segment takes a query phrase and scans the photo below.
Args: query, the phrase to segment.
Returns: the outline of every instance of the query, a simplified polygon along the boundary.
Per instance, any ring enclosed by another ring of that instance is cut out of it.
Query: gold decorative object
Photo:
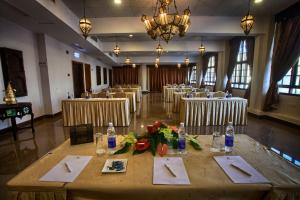
[[[191,12],[188,8],[184,10],[183,15],[179,15],[179,13],[177,9],[176,0],[157,0],[156,2],[155,11],[152,18],[150,18],[146,15],[142,15],[141,20],[144,24],[148,35],[153,39],[156,40],[157,37],[159,37],[168,43],[168,41],[172,39],[177,34],[181,37],[183,37],[187,31],[191,24],[190,19]],[[175,11],[172,14],[171,11]]]
[[[205,48],[205,47],[202,42],[202,38],[201,40],[201,44],[198,50],[199,50],[200,55],[204,55],[206,49]]]
[[[7,104],[16,104],[17,102],[15,95],[15,92],[16,90],[12,88],[11,82],[9,82],[7,86],[7,88],[5,92],[5,98],[4,96],[3,101]]]
[[[115,48],[113,50],[114,54],[118,57],[118,56],[120,53],[120,47],[116,44]]]
[[[247,35],[248,35],[253,27],[254,25],[255,20],[254,19],[254,15],[253,17],[250,13],[250,0],[249,0],[248,11],[247,15],[244,16],[241,21],[241,27],[243,30],[246,36]]]
[[[125,62],[128,66],[131,62],[131,59],[127,57],[125,60]]]
[[[160,43],[160,40],[159,43],[156,49],[157,55],[157,57],[160,57],[161,56],[163,52],[163,48]]]
[[[85,13],[85,0],[83,2],[84,6],[83,4],[84,10],[84,16],[80,19],[79,24],[80,29],[85,39],[89,36],[88,35],[92,28],[92,25],[89,19],[86,18]]]

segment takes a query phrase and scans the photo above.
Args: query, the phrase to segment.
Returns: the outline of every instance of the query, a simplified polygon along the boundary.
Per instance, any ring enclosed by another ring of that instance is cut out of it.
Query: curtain
[[[113,67],[113,85],[124,84],[138,84],[139,82],[139,66],[136,66],[136,68],[132,68],[131,66],[124,66],[122,67]]]
[[[202,77],[201,86],[200,86],[201,88],[205,87],[205,83],[204,80],[207,70],[208,66],[209,58],[211,55],[210,53],[207,53],[203,55],[202,60]]]
[[[253,63],[254,51],[254,47],[255,41],[254,37],[247,37],[246,42],[247,54],[246,52],[247,57],[247,61],[249,65],[251,74],[252,74],[253,68]],[[245,99],[248,99],[248,106],[250,103],[250,95],[251,89],[252,77],[250,81],[247,89],[244,96]]]
[[[239,37],[238,37],[231,39],[229,42],[230,48],[229,61],[227,71],[227,78],[228,78],[226,86],[225,91],[232,93],[231,80],[231,79],[234,69],[235,66],[238,53],[241,40],[241,38]]]
[[[169,84],[180,84],[185,83],[185,82],[187,75],[187,67],[182,67],[179,69],[175,66],[164,66],[160,65],[158,69],[153,66],[148,66],[149,69],[150,89],[151,92],[161,92],[164,85]]]
[[[278,87],[277,82],[282,79],[291,67],[295,64],[298,57],[300,53],[300,16],[295,16],[295,17],[287,19],[280,21],[275,24],[274,45],[273,52],[271,70],[271,83],[267,93],[265,101],[263,110],[268,111],[273,110],[275,105],[279,103]]]

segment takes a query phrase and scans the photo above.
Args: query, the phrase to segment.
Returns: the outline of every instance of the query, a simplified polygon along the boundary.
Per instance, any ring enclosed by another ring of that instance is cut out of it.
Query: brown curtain
[[[210,53],[207,53],[203,55],[202,60],[202,77],[201,86],[200,86],[201,88],[205,87],[205,83],[204,80],[207,70],[208,66],[209,58],[211,55]]]
[[[169,66],[163,65],[165,66],[160,65],[158,69],[153,66],[148,66],[149,70],[150,87],[150,91],[153,92],[161,92],[164,85],[169,84],[180,84],[185,83],[186,78],[187,74],[187,67],[182,67],[179,69],[175,66],[171,65]]]
[[[254,37],[247,37],[246,41],[247,55],[247,59],[250,69],[251,74],[252,74],[253,68],[253,63],[254,51],[254,47],[255,41]],[[245,93],[244,98],[247,99],[248,99],[248,107],[250,103],[250,96],[251,88],[252,78],[251,81],[250,80],[249,85]]]
[[[284,20],[277,22],[275,27],[274,42],[271,71],[271,83],[269,89],[267,93],[263,110],[266,111],[274,110],[273,106],[279,103],[278,87],[277,82],[283,78],[288,71],[295,63],[299,56],[300,52],[300,16],[295,16],[295,17]]]
[[[136,66],[136,68],[132,68],[131,66],[124,66],[122,67],[113,67],[113,85],[120,84],[138,84],[139,82],[139,66]]]
[[[227,78],[228,78],[226,86],[225,91],[230,91],[228,92],[232,93],[231,80],[231,79],[234,69],[235,66],[238,53],[241,40],[240,36],[235,38],[231,39],[229,42],[230,47],[229,62],[227,70]]]

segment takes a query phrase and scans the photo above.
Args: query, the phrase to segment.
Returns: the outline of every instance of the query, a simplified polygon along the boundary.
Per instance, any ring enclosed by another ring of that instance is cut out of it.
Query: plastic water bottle
[[[232,152],[234,144],[234,129],[233,124],[232,122],[228,122],[228,124],[226,128],[225,141],[225,152]]]
[[[111,122],[109,122],[109,126],[107,130],[107,134],[108,148],[108,152],[110,153],[114,153],[116,149],[116,137],[115,130],[113,126],[113,123]]]
[[[180,126],[178,130],[178,152],[181,154],[185,153],[186,145],[186,136],[185,132],[184,123],[182,122],[181,121]]]

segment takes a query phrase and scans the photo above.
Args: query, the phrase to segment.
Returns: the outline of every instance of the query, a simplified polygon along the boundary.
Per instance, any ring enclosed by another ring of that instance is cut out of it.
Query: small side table
[[[17,140],[17,135],[16,135],[18,130],[26,128],[31,128],[33,133],[35,132],[34,127],[33,121],[34,119],[34,114],[32,111],[32,104],[29,102],[21,102],[23,103],[11,104],[12,105],[4,104],[0,104],[0,120],[11,119],[12,129],[14,140]],[[18,128],[16,122],[16,118],[21,118],[26,115],[31,115],[31,126],[27,127]]]

